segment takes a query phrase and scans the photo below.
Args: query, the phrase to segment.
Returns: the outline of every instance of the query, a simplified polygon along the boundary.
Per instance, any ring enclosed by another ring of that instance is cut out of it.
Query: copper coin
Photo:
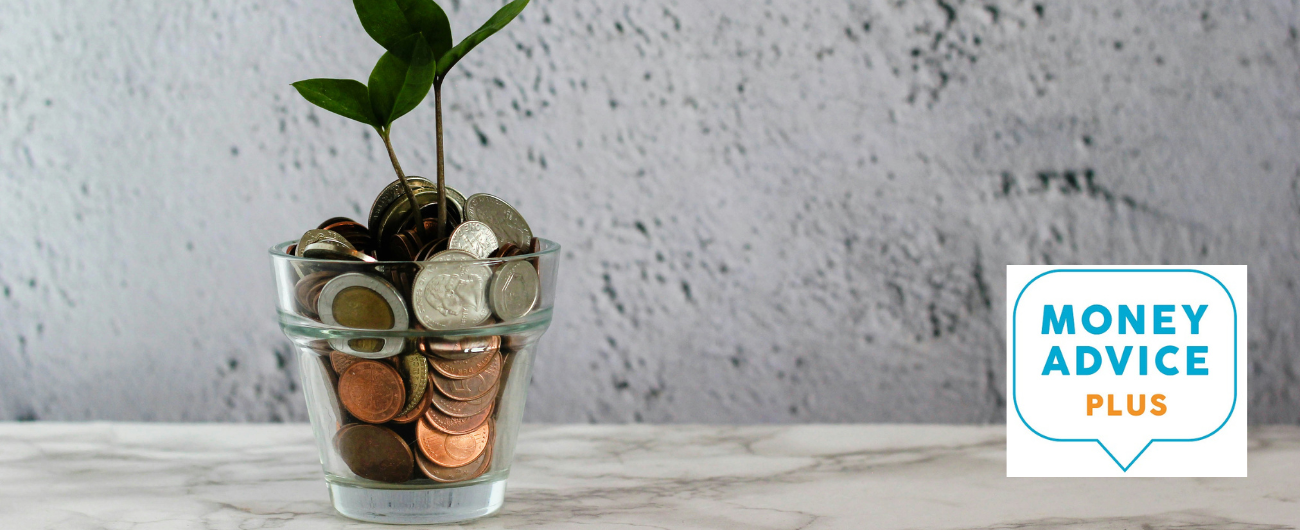
[[[493,446],[493,440],[489,440],[488,446],[478,458],[463,466],[452,468],[440,466],[431,462],[419,451],[415,451],[416,465],[425,476],[437,482],[449,483],[466,481],[481,476],[490,468],[494,451]]]
[[[352,365],[339,377],[338,392],[344,407],[355,417],[368,423],[384,423],[396,417],[406,404],[405,387],[401,376],[393,366],[379,361],[361,361]]]
[[[432,409],[432,398],[437,392],[433,390],[431,382],[426,387],[420,404],[405,414],[401,414],[393,419],[392,422],[400,424],[407,424],[418,420],[424,416],[428,410]]]
[[[302,277],[295,285],[295,300],[299,305],[299,313],[310,318],[317,318],[317,314],[314,296],[318,297],[321,290],[328,281],[339,273],[329,271],[317,271]]]
[[[473,416],[460,418],[446,415],[434,407],[430,407],[423,418],[432,426],[438,430],[447,434],[456,435],[468,434],[488,420],[494,408],[495,400],[490,400],[488,408]]]
[[[542,246],[540,238],[533,237],[530,244],[529,253],[534,254],[542,252]]]
[[[504,243],[492,253],[490,257],[494,258],[498,258],[507,256],[511,255],[511,252],[516,251],[518,247],[514,244],[509,242]]]
[[[427,356],[431,355],[450,360],[456,360],[474,357],[483,352],[493,352],[498,351],[501,345],[501,336],[489,336],[487,337],[466,337],[455,340],[442,340],[430,338],[420,342],[418,346],[420,353]]]
[[[330,220],[335,222],[325,226],[321,229],[332,231],[342,236],[358,250],[367,250],[371,249],[373,240],[369,232],[364,225],[346,218],[336,218]]]
[[[334,217],[325,221],[318,225],[318,229],[330,229],[329,226],[339,223],[348,222],[355,223],[357,222],[347,217]]]
[[[435,372],[431,374],[434,384],[441,393],[452,400],[463,401],[469,401],[487,394],[495,387],[501,375],[502,361],[499,354],[492,354],[492,360],[484,370],[465,379],[453,379],[447,378]]]
[[[485,370],[491,363],[495,351],[485,351],[472,357],[458,360],[449,360],[436,357],[430,358],[428,362],[439,374],[450,379],[465,379],[473,376]]]
[[[382,482],[397,483],[410,480],[413,472],[414,458],[411,448],[401,437],[391,430],[375,425],[354,424],[345,427],[337,433],[334,440],[340,456],[350,469],[359,477]]]
[[[445,467],[453,468],[467,465],[479,456],[485,451],[492,432],[492,421],[485,422],[472,432],[462,435],[449,435],[439,431],[430,425],[426,419],[422,419],[417,425],[416,432],[419,449],[432,463]]]
[[[480,397],[470,401],[457,401],[446,397],[436,391],[430,392],[431,402],[432,407],[451,417],[463,418],[475,415],[492,406],[498,391],[492,390]],[[430,387],[435,387],[430,375]]]
[[[358,362],[364,361],[365,359],[336,351],[331,351],[329,354],[331,366],[336,374],[343,374],[350,367]]]

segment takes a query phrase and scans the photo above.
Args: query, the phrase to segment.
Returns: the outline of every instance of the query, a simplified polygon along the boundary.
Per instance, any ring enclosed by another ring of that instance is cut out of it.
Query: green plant
[[[374,127],[384,143],[395,171],[411,204],[417,205],[414,193],[395,155],[390,137],[392,123],[418,106],[432,89],[435,95],[438,207],[438,229],[440,237],[446,226],[447,217],[441,87],[448,72],[472,49],[503,28],[525,8],[529,0],[514,0],[499,10],[478,29],[454,46],[448,19],[441,7],[432,0],[354,0],[354,7],[366,32],[386,50],[375,65],[366,84],[351,79],[312,79],[292,83],[298,92],[310,102],[326,110]],[[419,231],[424,229],[419,207],[413,207],[412,220]]]

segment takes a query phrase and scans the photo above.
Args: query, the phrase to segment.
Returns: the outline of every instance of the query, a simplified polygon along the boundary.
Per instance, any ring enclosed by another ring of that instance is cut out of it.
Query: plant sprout
[[[390,137],[392,123],[418,106],[432,88],[435,97],[436,125],[438,228],[439,237],[445,235],[447,217],[441,87],[447,74],[469,51],[503,28],[525,8],[529,0],[515,0],[504,6],[476,31],[454,46],[448,19],[441,7],[432,0],[354,0],[354,7],[366,32],[386,50],[375,65],[366,84],[351,79],[312,79],[292,83],[298,92],[310,102],[326,110],[373,127],[384,142],[394,169],[412,206],[412,220],[417,230],[424,231],[419,204],[395,154]]]

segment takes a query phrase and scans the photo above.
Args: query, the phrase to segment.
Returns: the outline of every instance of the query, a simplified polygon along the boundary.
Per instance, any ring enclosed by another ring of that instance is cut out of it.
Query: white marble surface
[[[1300,522],[1300,429],[1293,427],[1252,428],[1249,479],[1005,479],[1003,427],[900,426],[876,425],[734,427],[730,426],[531,426],[522,435],[505,507],[499,514],[464,526],[479,528],[1049,528],[1095,529],[1146,528],[1290,528]],[[177,424],[94,424],[0,423],[0,529],[168,529],[357,528],[371,526],[343,518],[331,510],[307,425]]]

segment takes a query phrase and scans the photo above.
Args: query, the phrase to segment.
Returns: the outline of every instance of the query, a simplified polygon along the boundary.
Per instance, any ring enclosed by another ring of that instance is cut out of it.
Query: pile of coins
[[[337,411],[344,422],[332,442],[343,462],[360,478],[399,484],[415,478],[417,472],[437,482],[457,482],[476,478],[490,469],[496,428],[496,404],[506,383],[505,378],[509,355],[501,350],[501,336],[465,338],[458,341],[418,340],[416,351],[374,361],[330,350],[326,362],[341,410]]]
[[[293,301],[298,315],[329,327],[357,330],[446,332],[520,320],[534,310],[541,296],[537,257],[493,260],[540,252],[543,247],[520,214],[501,199],[484,193],[466,197],[446,187],[448,224],[437,230],[437,187],[421,177],[408,177],[417,205],[413,205],[400,180],[392,183],[375,199],[367,226],[348,218],[334,218],[307,232],[286,252],[312,261],[292,261],[297,277]],[[491,467],[497,406],[514,355],[500,335],[447,337],[432,332],[429,336],[385,335],[329,338],[314,341],[308,346],[319,354],[334,394],[330,397],[340,423],[332,443],[343,461],[359,478],[392,483],[411,481],[418,473],[436,482],[459,482],[480,476]],[[418,206],[421,222],[411,211]]]

